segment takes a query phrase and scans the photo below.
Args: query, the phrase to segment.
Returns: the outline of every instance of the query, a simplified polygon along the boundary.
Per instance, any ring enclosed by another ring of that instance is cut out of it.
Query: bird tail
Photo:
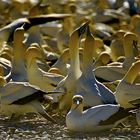
[[[140,108],[140,98],[135,98],[137,99],[131,100],[128,102],[133,105],[135,109]]]

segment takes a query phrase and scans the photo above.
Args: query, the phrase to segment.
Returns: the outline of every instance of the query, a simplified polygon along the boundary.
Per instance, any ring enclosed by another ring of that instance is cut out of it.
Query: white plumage
[[[4,86],[0,88],[1,106],[0,110],[1,114],[9,116],[10,116],[14,115],[12,114],[19,115],[27,113],[32,112],[42,115],[45,118],[53,122],[55,122],[55,120],[54,120],[49,116],[45,110],[45,108],[42,104],[41,101],[42,99],[52,101],[52,98],[46,94],[52,93],[51,94],[55,93],[53,92],[51,92],[47,93],[42,91],[34,86],[33,86],[26,82],[8,82],[8,83],[4,85]]]
[[[110,90],[101,83],[98,81],[97,81],[93,72],[93,53],[95,50],[94,39],[90,32],[90,31],[88,27],[87,34],[87,35],[84,46],[83,61],[82,75],[79,77],[76,83],[76,93],[74,94],[79,94],[83,96],[84,98],[84,102],[85,106],[93,106],[101,104],[109,103],[116,104],[116,100],[114,95],[111,90]]]
[[[127,117],[132,114],[128,111],[130,110],[125,110],[118,105],[109,104],[103,105],[98,105],[90,108],[84,111],[83,110],[83,106],[84,98],[80,95],[75,95],[73,97],[71,109],[68,113],[66,117],[66,125],[69,130],[74,131],[91,132],[95,131],[99,131],[113,128],[114,127],[117,125]]]

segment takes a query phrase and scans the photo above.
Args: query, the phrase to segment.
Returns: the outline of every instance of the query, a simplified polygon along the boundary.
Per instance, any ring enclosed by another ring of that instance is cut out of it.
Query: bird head
[[[72,99],[72,109],[77,110],[78,110],[82,111],[83,109],[83,102],[84,100],[82,95],[74,95]]]

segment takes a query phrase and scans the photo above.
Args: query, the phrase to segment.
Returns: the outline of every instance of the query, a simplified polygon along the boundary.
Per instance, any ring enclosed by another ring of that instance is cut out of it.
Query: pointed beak
[[[90,21],[85,22],[82,26],[80,26],[77,30],[79,38],[83,33],[84,35],[84,31],[85,32],[88,25],[89,25]]]
[[[78,99],[76,103],[78,105],[80,105],[80,101]]]
[[[74,109],[78,109],[76,108],[80,105],[80,101],[78,99],[76,102],[76,105]]]

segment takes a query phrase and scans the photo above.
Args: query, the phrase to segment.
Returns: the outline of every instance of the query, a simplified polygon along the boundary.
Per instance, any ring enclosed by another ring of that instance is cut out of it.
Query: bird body
[[[101,66],[95,69],[94,72],[96,76],[97,77],[101,78],[107,81],[113,81],[122,79],[127,71],[131,65],[132,63],[136,61],[134,52],[135,48],[134,42],[137,42],[138,40],[137,34],[136,36],[135,34],[130,32],[126,32],[124,35],[123,42],[124,51],[125,55],[125,59],[123,63],[119,63],[121,64],[116,66],[114,64],[114,66],[110,64],[110,65],[105,66]]]
[[[73,32],[70,37],[69,43],[69,47],[70,63],[70,69],[69,67],[68,73],[65,78],[61,81],[60,82],[56,88],[57,90],[61,89],[59,90],[64,90],[66,93],[62,98],[60,97],[53,97],[56,98],[61,98],[60,100],[59,105],[59,109],[63,111],[68,111],[70,109],[72,97],[74,95],[76,87],[76,80],[80,77],[81,73],[80,67],[79,56],[79,42],[80,42],[79,40],[82,35],[85,31],[87,26],[89,23],[90,22],[87,22],[85,23],[81,26],[73,31]]]
[[[120,80],[120,82],[117,87],[115,93],[116,99],[117,101],[120,105],[121,106],[125,108],[135,107],[133,106],[135,105],[130,104],[129,101],[132,100],[136,99],[140,97],[139,90],[140,92],[140,87],[139,83],[135,83],[135,80],[138,75],[140,68],[140,61],[135,61],[137,62],[134,62],[127,72],[122,80]]]
[[[128,110],[125,110],[118,105],[110,104],[102,105],[104,104],[95,106],[83,111],[84,100],[83,96],[79,95],[74,95],[76,96],[73,96],[71,109],[68,113],[66,117],[66,124],[68,129],[72,131],[89,132],[101,131],[103,130],[110,129],[114,127],[131,114]]]
[[[1,106],[0,108],[1,114],[11,116],[14,114],[18,116],[18,115],[25,114],[31,112],[36,113],[41,115],[47,119],[53,122],[55,122],[47,113],[45,110],[45,108],[42,104],[41,100],[46,100],[51,101],[52,99],[51,97],[47,95],[49,93],[40,90],[40,89],[36,87],[31,85],[27,82],[8,82],[8,83],[1,87],[0,90]],[[52,94],[56,92],[48,92]]]
[[[44,71],[40,68],[39,67],[37,63],[37,60],[42,58],[43,57],[42,54],[41,50],[37,47],[39,45],[37,44],[32,44],[31,47],[28,48],[26,52],[27,68],[27,72],[29,80],[29,82],[30,84],[38,86],[39,88],[45,91],[49,91],[53,90],[56,86],[56,85],[65,77],[59,74],[51,73]]]
[[[25,67],[25,52],[26,48],[24,44],[23,45],[24,35],[25,31],[24,31],[23,27],[21,27],[17,28],[14,32],[13,50],[12,65],[11,72],[11,76],[10,76],[12,81],[28,81],[27,72],[26,68]],[[20,37],[18,40],[17,38],[20,36]]]
[[[83,64],[82,73],[80,77],[78,78],[76,87],[76,93],[74,94],[79,94],[83,96],[84,98],[84,102],[85,106],[93,106],[106,103],[115,103],[116,101],[114,94],[106,87],[101,83],[97,81],[93,72],[94,67],[93,60],[93,53],[95,49],[94,43],[94,39],[90,32],[89,27],[87,30],[87,36],[85,42],[83,54]]]

